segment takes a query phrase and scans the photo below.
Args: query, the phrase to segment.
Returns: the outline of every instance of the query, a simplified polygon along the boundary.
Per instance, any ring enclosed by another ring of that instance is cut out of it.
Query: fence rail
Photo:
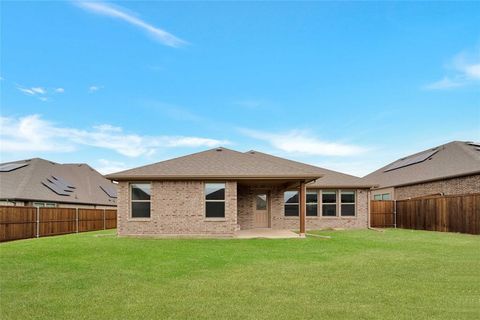
[[[90,231],[101,230],[116,228],[117,224],[117,211],[114,209],[93,209],[71,208],[43,208],[31,207],[9,206],[0,206],[0,242],[21,239],[49,236]]]
[[[394,216],[396,227],[408,229],[426,230],[446,232],[456,232],[474,234],[480,234],[480,194],[471,194],[467,195],[445,196],[393,201],[371,201],[370,219],[372,227],[391,227],[391,216]]]

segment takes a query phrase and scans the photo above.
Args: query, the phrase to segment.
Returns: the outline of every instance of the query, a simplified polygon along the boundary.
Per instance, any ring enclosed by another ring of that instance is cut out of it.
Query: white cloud
[[[129,167],[123,162],[107,160],[108,159],[99,159],[98,161],[99,165],[95,166],[95,169],[101,173],[102,174],[108,174],[125,170],[129,169]]]
[[[89,87],[89,92],[92,93],[97,91],[100,90],[101,87],[97,86],[93,86],[93,85]]]
[[[33,87],[29,88],[17,87],[18,89],[24,93],[31,95],[35,95],[39,94],[40,95],[45,95],[47,92],[44,88],[40,87]]]
[[[35,96],[42,101],[46,101],[49,99],[43,95],[45,95],[47,94],[47,90],[42,87],[34,87],[26,88],[19,86],[17,86],[17,89],[25,94],[32,96]]]
[[[122,20],[130,24],[142,29],[151,35],[165,45],[172,47],[179,47],[188,43],[187,42],[162,29],[156,27],[127,12],[127,10],[121,7],[101,2],[75,2],[80,8],[98,14]]]
[[[449,75],[445,76],[441,79],[424,86],[425,89],[432,90],[443,90],[456,88],[474,84],[480,84],[480,50],[476,54],[471,54],[464,52],[457,54],[448,65]]]
[[[42,94],[42,95],[46,94],[46,90],[44,88],[40,87],[32,87],[31,90],[32,91],[37,94]]]
[[[425,86],[425,89],[434,90],[436,90],[449,89],[463,86],[466,82],[458,79],[454,80],[448,77],[444,77],[444,78],[438,81],[429,84]]]
[[[57,93],[64,93],[65,92],[64,88],[58,87],[60,88],[56,88],[54,91]]]
[[[76,150],[81,146],[87,146],[108,149],[129,157],[147,156],[155,153],[157,149],[164,148],[187,147],[215,147],[224,144],[229,144],[228,141],[200,137],[172,136],[150,136],[125,133],[122,128],[106,124],[87,129],[70,128],[58,126],[51,122],[44,120],[38,115],[29,115],[21,118],[1,117],[0,148],[2,152],[37,151],[62,152],[68,152]]]
[[[66,141],[61,142],[54,138],[57,133],[57,128],[53,127],[51,123],[43,120],[38,115],[31,115],[19,119],[6,117],[0,117],[0,149],[2,152],[23,152],[27,151],[38,152],[52,152],[56,151],[61,152],[69,152],[74,151],[75,148]]]
[[[26,88],[17,87],[17,89],[26,94],[30,95],[34,95],[36,94],[33,90]]]
[[[247,129],[239,129],[242,133],[250,137],[260,140],[265,141],[275,148],[284,152],[297,154],[310,155],[337,156],[351,156],[360,154],[366,151],[365,148],[353,145],[333,142],[329,142],[321,140],[304,131],[294,130],[284,133],[270,133]]]

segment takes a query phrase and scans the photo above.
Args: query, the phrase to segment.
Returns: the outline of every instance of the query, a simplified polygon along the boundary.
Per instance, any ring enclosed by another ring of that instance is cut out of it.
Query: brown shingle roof
[[[409,185],[418,183],[474,174],[480,174],[480,145],[469,142],[459,141],[454,141],[449,143],[402,158],[379,169],[363,178],[365,182],[377,184],[379,188],[396,186]],[[417,160],[425,158],[427,156],[425,160],[420,162],[401,167],[398,167],[412,159]]]
[[[176,158],[116,173],[107,175],[107,178],[114,180],[139,180],[146,179],[150,180],[161,179],[274,179],[315,179],[321,177],[320,173],[307,167],[293,167],[286,163],[267,161],[258,157],[254,157],[249,154],[236,151],[225,148],[216,148],[213,149]]]
[[[318,179],[308,184],[308,187],[349,187],[368,188],[372,186],[364,182],[359,178],[341,173],[298,162],[255,151],[250,151],[244,153],[224,148],[213,149],[136,168],[108,175],[107,178],[114,180],[131,180],[180,179],[303,179],[307,180]]]
[[[367,183],[358,177],[319,167],[275,156],[257,151],[253,150],[246,152],[249,154],[260,159],[274,163],[282,163],[293,168],[302,168],[316,173],[322,176],[321,178],[309,183],[306,187],[311,188],[368,188],[372,187],[372,184]]]
[[[13,162],[21,164],[29,164],[20,168],[6,172],[0,172],[0,199],[35,201],[62,202],[65,203],[88,204],[116,206],[116,199],[109,196],[101,188],[116,190],[116,185],[106,179],[98,172],[86,164],[61,164],[37,158]],[[59,195],[43,184],[48,179],[52,179],[52,176],[58,177],[67,182],[75,187],[68,195]]]

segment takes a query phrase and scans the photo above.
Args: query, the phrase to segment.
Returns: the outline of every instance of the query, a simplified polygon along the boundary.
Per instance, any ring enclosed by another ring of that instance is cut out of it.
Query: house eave
[[[433,182],[451,179],[464,177],[477,175],[480,174],[480,171],[475,171],[473,172],[465,173],[452,175],[436,178],[430,179],[426,179],[410,182],[398,184],[382,185],[378,185],[378,184],[372,189],[374,190],[388,188],[392,188],[410,186],[425,183]]]
[[[220,175],[204,175],[198,176],[186,175],[118,175],[110,175],[104,176],[108,179],[115,181],[146,181],[144,180],[153,181],[176,181],[181,180],[202,181],[225,180],[275,180],[277,181],[282,180],[286,181],[309,180],[313,180],[320,179],[324,175],[320,175],[315,175],[266,175],[244,176]]]

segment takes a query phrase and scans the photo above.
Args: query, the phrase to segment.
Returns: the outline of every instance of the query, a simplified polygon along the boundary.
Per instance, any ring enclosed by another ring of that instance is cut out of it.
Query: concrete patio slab
[[[234,237],[240,239],[264,238],[271,239],[277,239],[296,238],[300,238],[299,234],[293,232],[289,230],[279,229],[262,228],[253,229],[243,230],[236,231]]]

